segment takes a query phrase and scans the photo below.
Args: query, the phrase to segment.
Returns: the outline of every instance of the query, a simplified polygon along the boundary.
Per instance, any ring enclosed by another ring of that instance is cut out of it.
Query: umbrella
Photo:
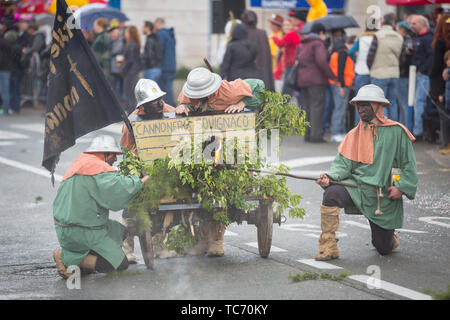
[[[128,17],[124,13],[117,9],[111,7],[98,4],[90,4],[92,5],[87,5],[75,11],[74,15],[82,30],[92,30],[95,20],[99,18],[105,18],[109,20],[116,19],[120,22],[129,21]]]
[[[47,14],[39,14],[35,15],[35,21],[40,25],[49,25],[53,26],[55,17],[54,15],[46,13]]]
[[[90,1],[86,0],[66,0],[66,2],[69,7],[74,5],[80,7],[81,7],[90,3]],[[56,6],[57,0],[53,0],[53,1],[49,7],[48,10],[48,12],[52,14],[56,14]]]
[[[106,5],[107,3],[107,1],[103,0],[65,0],[67,4],[69,7],[72,6],[83,7],[86,5],[94,3],[100,3]],[[48,12],[53,13],[51,14],[56,14],[56,4],[57,0],[45,0],[52,3],[50,5],[48,8]]]
[[[303,27],[301,33],[306,34],[311,33],[312,27],[315,23],[320,23],[324,25],[326,31],[330,31],[334,29],[355,28],[359,28],[359,26],[355,19],[351,16],[339,15],[333,14],[329,14],[329,15],[307,23]]]
[[[386,4],[391,5],[395,5],[410,6],[415,5],[413,6],[424,5],[430,5],[443,4],[448,3],[448,0],[386,0]]]

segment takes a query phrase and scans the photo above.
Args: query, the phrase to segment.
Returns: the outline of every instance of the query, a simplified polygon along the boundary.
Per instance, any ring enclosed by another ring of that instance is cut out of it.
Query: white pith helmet
[[[350,102],[353,105],[358,102],[378,102],[383,104],[383,106],[391,106],[391,103],[385,97],[383,90],[379,87],[373,84],[369,84],[364,86],[360,88],[357,94]]]
[[[183,86],[182,91],[185,96],[192,99],[199,99],[207,97],[217,91],[220,87],[222,83],[222,78],[217,74],[212,72],[207,69],[202,67],[199,67],[192,70],[188,75],[187,80]]]
[[[140,79],[135,87],[135,95],[137,103],[136,108],[144,104],[158,99],[166,95],[166,92],[162,91],[156,82],[152,80],[148,79]]]
[[[106,135],[101,135],[96,137],[92,140],[92,141],[90,145],[85,151],[85,153],[105,153],[107,152],[112,153],[121,154],[123,153],[112,136]]]

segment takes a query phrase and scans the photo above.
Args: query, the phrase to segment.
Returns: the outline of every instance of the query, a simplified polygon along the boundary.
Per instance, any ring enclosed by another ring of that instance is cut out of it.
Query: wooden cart
[[[256,150],[255,117],[255,112],[244,112],[235,114],[208,114],[190,117],[176,116],[172,114],[164,114],[163,119],[147,120],[137,117],[131,118],[139,156],[144,162],[151,162],[157,159],[163,158],[179,146],[180,139],[194,135],[194,139],[204,137],[219,136],[224,139],[239,138],[244,141],[247,152]],[[281,216],[275,218],[271,199],[252,198],[248,197],[245,201],[256,202],[256,210],[247,212],[234,208],[229,208],[227,212],[229,220],[239,224],[245,222],[256,225],[259,254],[264,258],[269,256],[272,240],[273,223],[281,223]],[[194,214],[200,219],[212,219],[212,214],[205,211],[199,203],[182,203],[161,201],[159,208],[152,214],[165,215],[169,212],[173,215],[173,220],[169,228],[174,225],[180,224],[184,217]],[[153,268],[154,258],[152,240],[152,230],[147,230],[139,238],[143,257],[147,268]],[[153,230],[154,234],[161,230]]]

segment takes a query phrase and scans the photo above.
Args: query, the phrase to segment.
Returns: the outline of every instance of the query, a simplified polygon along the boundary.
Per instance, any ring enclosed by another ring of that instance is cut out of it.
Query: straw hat
[[[222,82],[222,78],[218,74],[211,72],[207,69],[202,67],[199,67],[192,70],[188,75],[187,80],[183,86],[182,91],[185,96],[192,99],[199,99],[207,97],[217,91],[220,87]]]

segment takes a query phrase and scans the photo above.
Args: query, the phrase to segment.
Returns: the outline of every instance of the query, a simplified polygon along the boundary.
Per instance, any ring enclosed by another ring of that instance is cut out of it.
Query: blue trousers
[[[165,92],[166,92],[166,94],[163,98],[164,101],[168,104],[172,106],[174,106],[173,87],[173,83],[174,79],[175,71],[168,71],[162,70],[160,79],[159,80],[159,85],[161,90]]]
[[[399,113],[399,122],[406,126],[407,126],[408,112],[408,98],[409,82],[409,78],[399,78],[398,94],[397,98]]]
[[[422,116],[425,110],[427,103],[427,96],[429,89],[430,84],[428,75],[418,74],[416,76],[416,90],[414,110],[414,114],[413,135],[416,136],[421,136],[423,133],[423,121]]]
[[[150,68],[143,71],[143,78],[152,80],[158,83],[160,79],[161,75],[161,69],[159,68]]]
[[[338,135],[346,133],[346,113],[348,102],[349,91],[350,91],[348,87],[344,88],[345,92],[344,97],[340,97],[340,87],[335,85],[330,85],[333,100],[334,104],[334,109],[332,117],[332,126],[331,135]]]
[[[10,104],[10,71],[0,71],[0,91],[2,98],[3,101],[2,106],[3,112],[6,116],[7,115],[9,114]]]

